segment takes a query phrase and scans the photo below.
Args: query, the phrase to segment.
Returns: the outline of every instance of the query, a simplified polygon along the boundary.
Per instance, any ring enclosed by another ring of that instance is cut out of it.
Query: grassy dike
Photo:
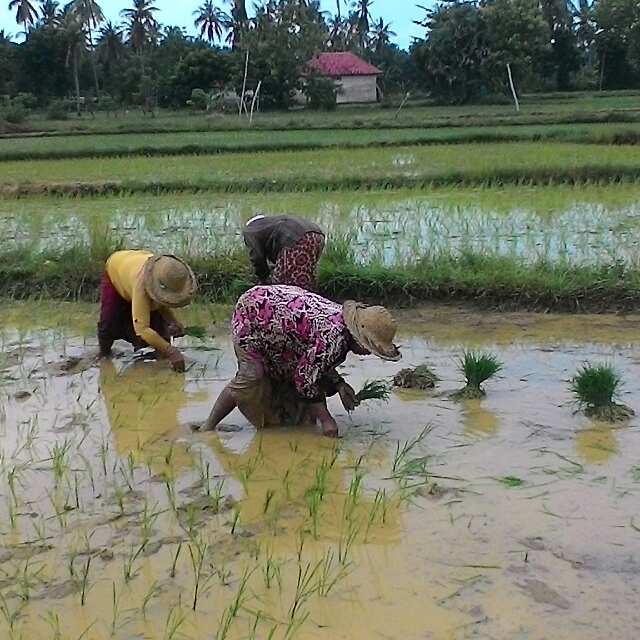
[[[640,302],[640,271],[616,265],[595,267],[575,266],[544,262],[528,265],[511,258],[474,254],[426,256],[414,263],[389,267],[377,263],[359,264],[353,258],[344,240],[331,240],[319,272],[320,292],[329,297],[341,300],[350,298],[401,306],[430,301],[470,302],[489,307],[511,309],[602,312],[634,309]],[[77,247],[58,254],[42,254],[21,250],[0,255],[0,296],[10,299],[42,298],[97,301],[103,261],[108,253],[104,247],[84,248]],[[244,251],[223,255],[185,256],[198,275],[200,301],[231,302],[255,282]]]

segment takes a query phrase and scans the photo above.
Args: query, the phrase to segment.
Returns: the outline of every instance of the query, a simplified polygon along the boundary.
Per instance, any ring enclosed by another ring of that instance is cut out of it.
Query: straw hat
[[[353,301],[346,301],[343,306],[343,315],[346,326],[354,339],[361,347],[385,360],[394,361],[399,361],[402,357],[398,348],[393,342],[397,329],[396,323],[391,314],[383,306],[366,306]]]
[[[146,261],[143,271],[143,281],[147,295],[160,306],[171,307],[184,307],[190,303],[197,287],[195,275],[189,266],[181,259],[173,255],[153,255]]]

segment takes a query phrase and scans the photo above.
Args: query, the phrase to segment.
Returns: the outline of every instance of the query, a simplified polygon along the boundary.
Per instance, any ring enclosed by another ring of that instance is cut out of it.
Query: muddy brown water
[[[88,305],[0,305],[1,490],[0,553],[0,638],[97,639],[241,638],[564,639],[635,638],[640,631],[640,434],[638,418],[616,426],[595,423],[574,412],[566,382],[584,361],[612,361],[626,379],[624,402],[640,411],[638,317],[493,314],[436,306],[400,314],[404,362],[400,365],[352,357],[342,370],[356,389],[367,378],[392,376],[401,366],[430,363],[443,379],[436,392],[396,392],[388,404],[372,403],[349,416],[333,402],[343,438],[333,443],[309,428],[254,431],[237,413],[230,416],[223,433],[193,435],[188,424],[205,417],[214,398],[235,369],[224,323],[207,342],[182,342],[192,366],[184,377],[171,373],[163,363],[134,360],[129,352],[78,373],[61,371],[59,363],[96,346],[90,330],[95,310]],[[456,404],[446,393],[462,384],[455,360],[464,348],[491,349],[506,363],[501,377],[488,385],[486,399]],[[397,449],[428,426],[432,429],[407,457],[411,467],[404,476],[392,470]],[[195,582],[200,592],[193,612]]]

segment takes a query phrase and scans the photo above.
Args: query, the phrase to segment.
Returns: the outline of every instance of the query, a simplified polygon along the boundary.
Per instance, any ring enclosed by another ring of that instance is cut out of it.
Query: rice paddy
[[[408,364],[428,358],[441,377],[442,394],[433,400],[398,389],[386,404],[365,404],[349,416],[335,405],[343,439],[332,443],[305,429],[276,429],[257,433],[236,415],[221,433],[191,434],[189,423],[202,418],[235,366],[227,331],[221,326],[206,341],[182,339],[190,365],[185,378],[128,354],[67,374],[59,364],[95,347],[93,305],[15,303],[1,308],[3,439],[1,469],[3,526],[0,536],[3,575],[0,632],[1,637],[124,638],[372,638],[377,633],[394,637],[464,638],[469,626],[494,636],[506,628],[534,638],[562,630],[563,637],[599,639],[610,624],[593,612],[602,601],[614,596],[617,633],[624,638],[634,631],[635,576],[618,550],[632,551],[636,543],[637,491],[633,479],[637,434],[634,419],[619,428],[593,422],[570,410],[571,394],[561,381],[585,359],[608,358],[628,381],[625,397],[632,404],[640,389],[634,376],[636,317],[492,315],[433,307],[404,313],[400,339]],[[460,382],[455,363],[462,349],[490,350],[506,363],[504,372],[484,401],[453,402],[446,393]],[[353,358],[342,372],[356,389],[367,380],[390,378],[401,365]],[[195,307],[186,316],[191,325],[201,324],[210,311]]]
[[[413,106],[405,110],[346,108],[330,114],[259,114],[251,130],[234,116],[167,114],[145,119],[133,114],[52,123],[34,118],[0,143],[0,353],[0,638],[71,640],[254,640],[537,638],[593,639],[637,636],[638,444],[637,308],[640,303],[640,160],[637,93],[525,97],[520,115],[505,105],[462,107]],[[315,219],[329,234],[318,275],[324,295],[397,305],[402,364],[352,356],[339,371],[363,401],[351,414],[331,399],[342,437],[330,442],[308,427],[255,431],[237,412],[217,432],[193,433],[236,368],[227,324],[232,303],[255,281],[239,234],[243,222],[257,213],[291,213]],[[183,313],[187,334],[178,341],[188,360],[183,377],[145,354],[117,353],[113,360],[95,360],[96,297],[105,257],[117,247],[146,247],[187,257],[200,279],[198,303]],[[453,397],[465,381],[474,392]]]

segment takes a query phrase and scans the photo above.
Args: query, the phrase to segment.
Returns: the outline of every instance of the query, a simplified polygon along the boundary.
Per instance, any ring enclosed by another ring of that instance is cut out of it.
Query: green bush
[[[13,104],[22,106],[26,110],[32,110],[36,108],[38,103],[37,98],[33,94],[21,92],[14,97],[12,101]]]
[[[68,105],[67,101],[63,100],[56,100],[51,102],[47,110],[46,116],[48,120],[68,120]]]
[[[209,99],[207,93],[203,90],[199,88],[194,88],[192,91],[190,100],[188,102],[189,106],[190,106],[194,109],[203,111],[207,109]]]
[[[305,92],[309,108],[316,110],[321,110],[328,111],[336,109],[337,103],[337,97],[339,89],[335,82],[329,78],[317,77],[312,77],[307,80],[305,87]]]
[[[27,116],[27,111],[23,105],[19,103],[13,102],[4,110],[3,115],[3,119],[7,122],[11,124],[21,124],[26,120]]]

